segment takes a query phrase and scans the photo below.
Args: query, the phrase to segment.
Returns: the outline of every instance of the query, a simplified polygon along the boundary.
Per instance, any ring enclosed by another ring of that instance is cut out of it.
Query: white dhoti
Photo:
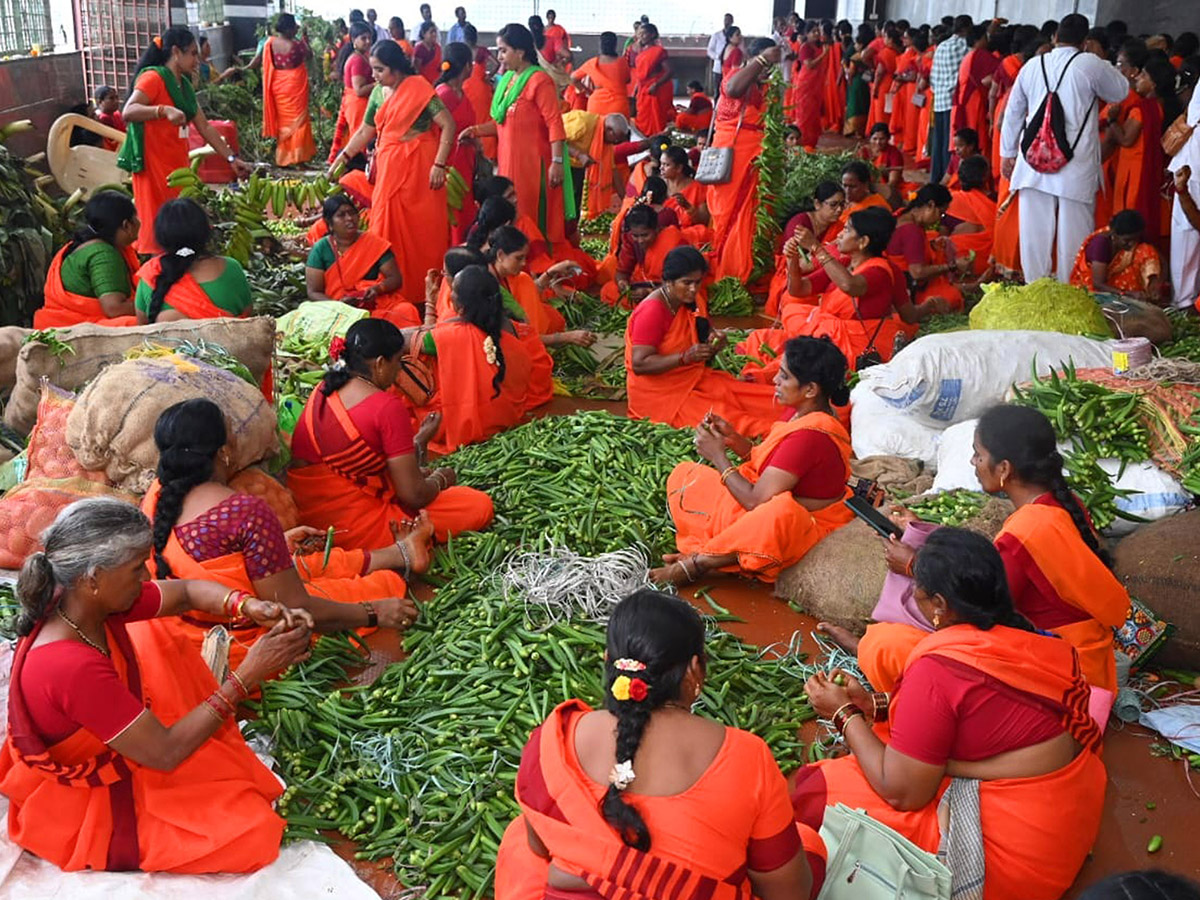
[[[1200,233],[1189,224],[1177,197],[1173,201],[1171,228],[1170,261],[1171,281],[1174,289],[1172,305],[1178,308],[1190,308],[1200,297]]]
[[[1023,273],[1027,282],[1056,274],[1060,282],[1067,283],[1076,257],[1085,240],[1094,230],[1095,200],[1085,202],[1067,199],[1033,188],[1020,188],[1018,196],[1020,249]]]

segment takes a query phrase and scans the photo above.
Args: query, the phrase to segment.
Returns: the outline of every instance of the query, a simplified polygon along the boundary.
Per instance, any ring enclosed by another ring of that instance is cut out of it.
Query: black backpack
[[[1060,74],[1057,84],[1051,90],[1046,71],[1044,55],[1039,58],[1047,93],[1042,102],[1024,127],[1021,145],[1022,154],[1030,166],[1039,173],[1052,174],[1059,171],[1069,163],[1086,127],[1091,110],[1089,106],[1074,142],[1068,142],[1066,133],[1065,116],[1058,92],[1069,65],[1084,52],[1080,49],[1069,60]]]

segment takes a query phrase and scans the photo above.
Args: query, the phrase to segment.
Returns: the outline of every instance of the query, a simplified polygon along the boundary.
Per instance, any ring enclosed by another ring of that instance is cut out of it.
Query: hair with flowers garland
[[[635,766],[638,747],[653,711],[669,703],[693,699],[681,697],[681,689],[691,661],[696,658],[704,666],[704,627],[699,615],[685,600],[645,587],[629,595],[615,607],[608,622],[605,675],[605,708],[617,718],[616,756],[609,787],[600,803],[602,814],[627,845],[643,851],[650,849],[651,837],[639,813],[623,799],[622,794],[636,779]]]
[[[390,360],[405,350],[405,339],[399,328],[385,319],[367,317],[355,322],[339,345],[337,337],[331,340],[329,351],[332,364],[327,368],[320,390],[326,397],[338,390],[356,376],[370,377],[370,362],[382,357]]]

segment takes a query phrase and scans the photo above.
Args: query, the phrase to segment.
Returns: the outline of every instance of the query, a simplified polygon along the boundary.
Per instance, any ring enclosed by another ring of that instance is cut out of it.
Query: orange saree
[[[141,254],[157,253],[159,249],[153,234],[155,218],[160,207],[167,201],[178,197],[180,189],[167,186],[167,179],[171,172],[189,165],[187,133],[181,138],[181,129],[165,118],[147,120],[142,124],[144,131],[144,168],[131,176],[133,196],[140,223],[137,250]],[[175,104],[162,76],[152,69],[145,69],[136,77],[135,88],[147,95],[147,105],[171,107]]]
[[[935,297],[939,297],[947,301],[953,311],[961,311],[965,302],[960,289],[952,283],[947,275],[938,275],[922,283],[917,283],[915,302],[920,303]],[[944,265],[947,261],[946,253],[938,241],[938,236],[930,232],[926,232],[914,223],[906,223],[897,227],[897,233],[902,228],[920,230],[924,248],[924,265]],[[887,258],[902,272],[908,272],[910,264],[907,258],[901,254],[888,253]]]
[[[497,120],[498,152],[497,173],[512,180],[516,191],[518,215],[534,217],[541,233],[552,246],[565,240],[566,209],[563,186],[550,187],[548,172],[552,158],[552,142],[566,141],[557,91],[553,79],[544,71],[537,71],[530,78],[501,121]]]
[[[615,159],[613,146],[605,141],[604,119],[601,117],[596,120],[592,128],[592,135],[589,145],[588,154],[593,161],[585,170],[584,176],[586,187],[583,197],[583,207],[580,218],[591,220],[611,211],[614,201],[617,197],[615,185]]]
[[[883,196],[872,191],[861,201],[854,203],[848,203],[839,218],[829,230],[824,238],[826,242],[836,241],[848,221],[850,216],[856,212],[875,206],[891,212],[891,207]]]
[[[973,669],[1060,712],[1064,730],[1071,734],[1082,748],[1074,760],[1055,772],[1033,777],[979,781],[979,822],[963,821],[965,829],[981,831],[986,871],[983,900],[1058,900],[1071,885],[1098,835],[1106,784],[1105,768],[1099,757],[1100,733],[1088,710],[1089,692],[1072,647],[1063,641],[1003,626],[986,631],[958,624],[926,636],[907,659],[906,666],[927,654],[940,656]],[[931,853],[940,844],[939,799],[950,780],[944,781],[938,798],[922,809],[905,812],[894,809],[875,793],[853,755],[805,766],[798,777],[791,797],[800,823],[818,828],[826,806],[841,803],[862,810]],[[893,700],[893,709],[905,702],[902,682]]]
[[[627,60],[620,56],[615,62],[605,63],[596,58],[589,59],[575,70],[572,78],[581,79],[586,78],[591,81],[592,90],[587,99],[587,111],[603,116],[611,114],[620,114],[629,117],[629,86],[631,75]]]
[[[370,279],[365,275],[391,248],[385,239],[364,230],[347,251],[339,255],[334,241],[329,241],[335,255],[335,261],[325,272],[325,295],[333,299],[354,298],[385,280],[382,274]],[[400,327],[418,326],[422,323],[416,307],[402,296],[399,291],[376,295],[373,316],[392,320]]]
[[[494,396],[493,380],[498,366],[488,361],[484,344],[487,335],[475,326],[451,319],[433,328],[439,389],[435,402],[443,414],[442,432],[430,443],[430,449],[438,453],[448,453],[462,446],[483,441],[495,434],[517,425],[538,400],[547,401],[546,384],[535,384],[533,360],[527,346],[518,335],[502,330],[499,350],[503,353],[506,369],[499,396]]]
[[[662,279],[663,266],[670,251],[685,243],[680,230],[677,226],[668,226],[659,230],[653,242],[646,248],[644,259],[636,265],[629,278],[630,284],[643,283],[653,283],[657,285]],[[616,281],[612,280],[602,286],[600,299],[612,306],[620,304],[630,306],[628,298],[622,298]]]
[[[497,857],[496,896],[508,900],[539,900],[577,895],[583,900],[701,900],[750,900],[753,891],[746,870],[774,871],[795,857],[815,835],[795,822],[786,799],[786,783],[762,741],[746,732],[728,728],[721,749],[701,778],[685,791],[673,796],[644,796],[629,790],[625,798],[636,807],[652,837],[652,849],[646,852],[627,846],[600,813],[600,801],[607,787],[592,780],[582,766],[574,746],[577,723],[592,710],[580,700],[561,703],[531,735],[522,756],[515,792],[522,812],[506,830]],[[557,869],[586,881],[590,891],[557,891],[546,883],[551,860]],[[532,829],[549,852],[550,860],[534,854],[529,845],[528,829]],[[813,859],[809,867],[823,872],[824,859]]]
[[[1142,242],[1131,250],[1115,252],[1108,266],[1105,280],[1109,286],[1128,293],[1145,292],[1151,278],[1162,275],[1162,264],[1158,251],[1150,243]],[[1069,283],[1093,291],[1095,287],[1091,263],[1087,259],[1087,248],[1092,239],[1109,231],[1107,226],[1091,234],[1084,242],[1076,256]]]
[[[439,130],[435,124],[419,134],[409,134],[413,126],[435,95],[429,82],[418,76],[408,76],[393,92],[377,111],[375,121],[377,136],[375,161],[376,175],[369,220],[371,232],[387,241],[395,254],[402,276],[401,293],[406,300],[420,309],[424,302],[424,278],[430,269],[441,269],[442,259],[449,246],[449,216],[444,192],[429,189],[429,175],[437,154]]]
[[[171,286],[165,299],[166,304],[189,319],[200,319],[230,317],[230,313],[215,304],[189,271]],[[158,276],[161,271],[161,256],[156,256],[145,262],[137,272],[136,280],[145,282],[152,290],[156,284]],[[241,317],[250,315],[247,309]]]
[[[871,101],[867,124],[867,132],[876,123],[886,123],[890,120],[895,102],[895,95],[890,93],[897,67],[898,54],[890,47],[885,45],[876,54],[872,63],[876,80],[871,85]],[[878,72],[881,66],[884,73]]]
[[[986,270],[993,252],[997,214],[997,203],[980,190],[954,190],[948,214],[965,222],[982,226],[982,231],[949,235],[958,255],[965,255],[972,251],[976,254],[972,272],[978,276]]]
[[[682,428],[696,426],[710,410],[725,418],[740,433],[751,438],[766,434],[777,419],[780,411],[775,401],[773,384],[747,384],[722,371],[713,370],[702,363],[682,364],[664,373],[653,375],[639,375],[633,371],[631,330],[627,327],[625,340],[628,410],[631,417],[644,418]],[[659,356],[680,353],[698,342],[696,313],[681,305],[656,352]],[[653,295],[638,305],[663,302]]]
[[[565,330],[566,324],[563,314],[543,300],[539,293],[534,278],[524,271],[514,276],[500,279],[501,286],[523,310],[525,315],[525,322],[537,335],[558,333]],[[452,305],[449,312],[453,315]]]
[[[915,150],[915,160],[918,166],[925,168],[929,166],[931,158],[930,134],[932,111],[932,92],[928,85],[932,67],[932,61],[935,49],[931,48],[920,57],[918,68],[920,81],[926,85],[923,92],[925,99],[923,104],[918,110],[916,122],[917,128]],[[906,134],[906,150],[908,145],[910,136]]]
[[[406,595],[406,584],[400,575],[390,570],[366,571],[367,553],[361,549],[348,550],[334,547],[326,564],[323,552],[294,556],[296,569],[309,594],[338,602],[356,603]],[[163,553],[175,578],[215,581],[228,587],[254,594],[255,588],[247,572],[244,559],[240,552],[202,561],[194,560],[172,532]],[[193,612],[186,615],[162,620],[168,629],[185,637],[199,655],[207,630],[219,623],[230,630],[229,664],[235,668],[243,661],[250,646],[267,630],[253,625],[242,628],[232,627],[227,619]],[[160,489],[156,480],[143,499],[142,510],[153,521]],[[393,539],[388,540],[374,546],[384,546]]]
[[[914,128],[917,123],[917,116],[913,114],[920,111],[911,103],[916,87],[915,78],[919,71],[920,55],[914,47],[908,47],[897,57],[896,68],[897,78],[892,82],[896,89],[893,95],[892,111],[888,120],[893,142],[898,147],[911,154],[915,152],[915,135],[911,134],[910,119]],[[901,75],[910,76],[910,80],[900,80]]]
[[[636,87],[636,114],[634,122],[639,130],[648,137],[660,134],[674,118],[675,113],[671,78],[653,90],[652,86],[660,77],[668,56],[666,50],[657,44],[639,50],[632,72],[632,80]]]
[[[844,125],[846,101],[846,94],[842,61],[842,46],[836,42],[830,43],[824,66],[824,100],[822,108],[822,125],[824,130],[841,133]]]
[[[285,822],[271,809],[273,804],[283,787],[252,753],[231,719],[171,772],[150,769],[116,753],[83,728],[49,747],[33,727],[20,686],[26,656],[41,626],[17,645],[9,691],[9,732],[0,754],[0,792],[9,797],[9,835],[15,843],[66,871],[92,870],[200,873],[256,871],[277,858]],[[120,680],[167,725],[175,723],[218,687],[201,658],[177,637],[161,629],[167,618],[138,622],[105,624],[112,664]]]
[[[302,65],[294,68],[284,69],[276,67],[272,50],[274,38],[268,38],[262,50],[263,136],[276,139],[276,165],[282,167],[302,164],[313,158],[316,152],[309,111],[309,86],[307,65]]]
[[[471,74],[463,83],[463,93],[470,101],[475,117],[475,122],[482,124],[491,120],[490,109],[493,91],[486,77],[486,67],[478,62],[473,66]],[[491,135],[479,138],[483,155],[494,162],[497,157],[497,138]]]
[[[334,527],[339,531],[346,546],[357,548],[383,547],[392,541],[391,523],[411,520],[415,513],[402,507],[390,478],[385,457],[367,444],[336,392],[327,397],[319,390],[314,390],[296,426],[304,429],[313,445],[321,448],[314,422],[314,408],[327,405],[338,426],[351,441],[349,446],[332,454],[322,453],[322,462],[291,468],[288,473],[288,486],[296,500],[301,519],[310,526],[323,529]],[[455,485],[441,491],[425,509],[434,525],[436,539],[443,542],[453,533],[486,528],[492,522],[493,506],[487,494],[472,488]]]
[[[677,531],[676,544],[681,553],[712,555],[737,554],[738,564],[726,570],[749,574],[769,584],[775,581],[781,570],[796,563],[824,537],[854,518],[839,498],[817,510],[806,509],[789,490],[750,510],[745,509],[722,484],[718,470],[702,463],[688,462],[678,464],[667,478],[668,506]],[[805,428],[831,436],[841,453],[845,471],[842,480],[849,479],[850,436],[834,416],[817,412],[787,421],[777,421],[737,471],[752,483],[757,482],[772,453],[787,436]]]
[[[61,269],[66,250],[65,245],[55,255],[51,261],[46,277],[43,306],[34,313],[32,326],[36,329],[61,328],[88,322],[114,327],[137,325],[136,315],[121,316],[112,318],[106,317],[98,299],[70,292],[63,287]],[[130,273],[131,282],[135,287],[139,263],[136,252],[131,245],[121,250]]]
[[[761,151],[762,137],[763,98],[760,87],[752,86],[744,97],[736,100],[723,94],[718,100],[712,146],[732,148],[733,156],[730,180],[723,184],[710,184],[708,191],[708,206],[711,217],[715,258],[712,273],[714,280],[733,276],[744,282],[748,280],[754,268],[753,242],[756,225],[758,170],[754,163]]]

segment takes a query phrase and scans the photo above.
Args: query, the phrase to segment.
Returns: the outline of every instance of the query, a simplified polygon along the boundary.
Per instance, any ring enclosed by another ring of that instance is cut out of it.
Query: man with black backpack
[[[1082,50],[1089,28],[1088,18],[1079,14],[1066,15],[1057,27],[1054,50],[1030,60],[1021,68],[1009,98],[1001,131],[1001,170],[1018,193],[1021,263],[1026,282],[1055,273],[1051,254],[1056,256],[1058,280],[1067,283],[1075,257],[1087,236],[1094,230],[1095,196],[1101,182],[1100,131],[1095,118],[1100,103],[1117,103],[1129,93],[1128,80],[1110,63]]]

